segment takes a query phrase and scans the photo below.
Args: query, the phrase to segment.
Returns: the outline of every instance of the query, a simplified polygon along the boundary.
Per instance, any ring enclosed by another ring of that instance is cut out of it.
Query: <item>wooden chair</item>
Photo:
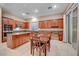
[[[35,48],[38,52],[39,49],[39,57],[41,54],[41,50],[43,49],[41,49],[43,45],[41,45],[41,43],[38,36],[37,37],[38,33],[33,33],[31,41],[31,54],[34,55]]]
[[[39,39],[35,38],[34,37],[31,41],[31,47],[32,45],[31,50],[32,55],[34,55],[35,48],[36,50],[39,54],[40,57],[43,50],[44,52],[45,48],[44,46],[45,46]]]
[[[52,38],[50,37],[51,36],[45,33],[34,34],[31,40],[31,54],[34,55],[35,48],[38,51],[39,50],[39,56],[41,56],[42,51],[46,57],[47,50],[50,51],[50,39]],[[47,39],[48,41],[47,42],[44,42],[40,40],[46,40]],[[37,35],[39,35],[39,37]],[[41,35],[42,34],[42,35]],[[48,48],[48,49],[47,49]]]
[[[43,32],[39,34],[41,34],[40,38],[41,36],[43,40],[44,37],[49,39],[47,43],[47,47],[50,52],[50,44],[51,36],[51,32]]]

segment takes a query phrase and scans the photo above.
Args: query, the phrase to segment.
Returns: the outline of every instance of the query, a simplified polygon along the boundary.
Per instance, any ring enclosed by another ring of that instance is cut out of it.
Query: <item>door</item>
[[[72,21],[72,44],[75,49],[77,48],[77,26],[78,22],[77,24],[78,18],[78,8],[77,7],[73,10]]]
[[[72,22],[71,15],[71,11],[67,16],[67,23],[68,21],[67,26],[67,33],[68,41],[67,39],[68,43],[70,43],[71,45],[72,41],[72,35],[71,37],[72,33],[72,24],[71,20]]]

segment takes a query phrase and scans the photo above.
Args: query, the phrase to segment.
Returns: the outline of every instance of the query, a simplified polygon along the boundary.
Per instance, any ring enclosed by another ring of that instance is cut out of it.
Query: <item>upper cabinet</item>
[[[8,19],[4,17],[3,18],[3,24],[8,24]]]
[[[5,17],[3,17],[3,26],[4,24],[8,25],[12,25],[13,29],[17,28],[16,27],[16,25],[22,26],[20,27],[23,29],[28,29],[29,27],[29,22],[23,22],[16,20]]]
[[[47,21],[47,28],[51,28],[52,24],[52,20],[48,20],[50,21]]]
[[[29,29],[29,22],[23,22],[22,25],[22,29]]]
[[[59,19],[58,22],[58,26],[59,28],[63,28],[63,19]]]
[[[58,28],[58,21],[56,20],[48,20],[47,25],[48,28]]]
[[[11,25],[12,25],[13,29],[16,27],[16,21],[12,19],[5,17],[3,17],[3,26],[4,24]]]
[[[45,21],[39,21],[39,28],[41,29],[45,29],[47,24],[46,23]]]
[[[17,28],[16,27],[16,21],[14,20],[7,20],[10,22],[7,24],[12,25],[13,29]]]
[[[14,20],[12,20],[12,25],[14,30],[16,27],[16,21]]]
[[[48,28],[46,29],[53,28],[63,28],[63,18],[59,19],[55,19],[43,21],[39,21],[39,28],[41,29],[45,29]]]
[[[29,22],[25,22],[24,25],[25,23],[25,28],[28,29],[29,29]]]

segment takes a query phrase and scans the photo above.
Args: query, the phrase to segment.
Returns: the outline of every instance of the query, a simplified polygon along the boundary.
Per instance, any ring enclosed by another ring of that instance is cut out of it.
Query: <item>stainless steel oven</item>
[[[4,24],[3,29],[3,41],[2,39],[3,42],[7,41],[7,34],[8,32],[13,30],[12,25],[10,25]]]

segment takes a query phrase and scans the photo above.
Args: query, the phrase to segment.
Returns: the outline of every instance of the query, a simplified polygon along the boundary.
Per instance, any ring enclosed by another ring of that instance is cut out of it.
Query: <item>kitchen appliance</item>
[[[12,31],[12,25],[10,25],[4,24],[4,31]]]
[[[7,33],[13,30],[12,25],[10,25],[4,24],[3,27],[3,41],[2,39],[3,42],[7,41]]]

